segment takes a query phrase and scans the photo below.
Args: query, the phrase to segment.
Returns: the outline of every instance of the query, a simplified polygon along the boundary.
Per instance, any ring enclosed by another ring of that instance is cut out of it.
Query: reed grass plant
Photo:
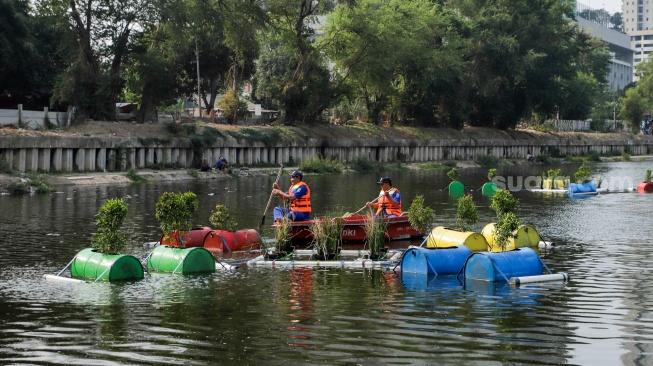
[[[366,219],[364,223],[364,230],[366,235],[366,239],[365,241],[367,247],[368,245],[370,252],[370,258],[377,258],[379,257],[384,246],[387,234],[386,233],[387,226],[383,220],[370,215]]]
[[[280,222],[281,225],[275,226],[275,235],[276,243],[275,248],[277,253],[290,252],[292,248],[291,243],[292,236],[291,233],[291,222],[287,218],[283,218]]]
[[[326,218],[321,220],[317,218],[315,218],[309,228],[309,229],[313,236],[313,244],[317,250],[317,258],[325,260],[335,258],[339,249],[340,249],[342,240],[341,241],[342,230],[344,226],[344,220],[341,218]]]

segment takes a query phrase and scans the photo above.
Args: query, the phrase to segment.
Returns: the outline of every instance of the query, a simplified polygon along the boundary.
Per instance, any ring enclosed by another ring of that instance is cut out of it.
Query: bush
[[[499,164],[499,159],[492,155],[482,155],[477,158],[476,162],[482,167],[488,168],[493,167],[497,167]]]
[[[343,168],[341,164],[334,160],[324,159],[320,157],[312,158],[305,160],[299,164],[299,169],[304,172],[317,173],[322,174],[337,173],[341,173]]]
[[[220,204],[216,204],[215,209],[211,214],[209,220],[214,230],[224,230],[232,232],[238,230],[238,225],[234,219],[232,218],[227,209],[224,205]]]
[[[125,222],[128,210],[128,207],[122,199],[109,199],[100,209],[97,216],[96,224],[98,228],[97,232],[93,234],[92,245],[101,253],[113,255],[119,254],[125,250],[125,236],[119,232]]]
[[[469,230],[477,223],[479,218],[477,208],[473,201],[472,195],[468,194],[459,198],[458,201],[457,211],[455,217],[455,219],[460,231],[465,232]]]
[[[132,168],[126,172],[126,177],[132,181],[134,183],[139,184],[148,182],[148,179],[140,175]]]
[[[416,230],[421,233],[426,233],[434,223],[435,213],[433,209],[427,206],[424,206],[424,199],[423,195],[417,195],[413,200],[410,207],[408,215],[410,224]]]
[[[453,181],[457,181],[459,177],[459,173],[456,168],[452,168],[447,174],[448,177]]]
[[[160,197],[155,207],[156,213],[156,218],[159,222],[165,238],[170,240],[172,231],[179,231],[179,236],[173,240],[181,240],[184,234],[192,228],[192,223],[191,221],[193,213],[198,209],[198,199],[194,192],[179,193],[165,192]]]
[[[366,157],[362,156],[358,156],[352,160],[350,164],[351,169],[360,172],[374,172],[382,170],[382,165],[377,163],[373,162]]]

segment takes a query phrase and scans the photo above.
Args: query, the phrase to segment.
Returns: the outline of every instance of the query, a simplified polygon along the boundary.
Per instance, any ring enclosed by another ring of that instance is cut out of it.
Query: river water
[[[216,203],[226,204],[243,229],[259,226],[275,175],[266,176],[137,185],[67,186],[50,195],[0,196],[0,228],[3,252],[0,261],[0,364],[131,365],[293,365],[316,364],[361,365],[400,364],[425,365],[653,365],[653,287],[652,283],[653,251],[653,195],[631,192],[609,193],[585,199],[523,191],[513,193],[522,201],[518,216],[538,229],[544,239],[558,243],[555,250],[539,254],[552,271],[569,273],[571,280],[568,284],[552,284],[515,288],[492,284],[463,287],[453,277],[409,278],[396,273],[371,270],[241,268],[235,271],[193,276],[153,275],[137,282],[72,284],[45,282],[41,275],[58,273],[81,249],[89,246],[96,212],[108,198],[124,197],[130,209],[125,229],[129,239],[127,252],[142,260],[149,253],[143,242],[156,241],[161,234],[153,211],[159,196],[166,191],[196,191],[201,204],[195,222],[204,225]],[[314,213],[319,216],[355,211],[377,194],[379,174],[345,174],[332,176],[305,176],[305,181],[311,186]],[[406,211],[415,195],[424,194],[427,204],[437,211],[437,225],[454,226],[455,201],[442,190],[449,183],[444,171],[404,171],[387,173],[402,192]],[[596,163],[593,176],[602,175],[605,185],[616,191],[638,184],[651,162],[644,162]],[[500,169],[499,174],[514,185],[527,176],[538,176],[544,167],[523,166]],[[463,169],[460,178],[470,191],[479,188],[486,179],[486,169]],[[480,217],[476,231],[495,218],[487,200],[473,191]],[[270,209],[266,223],[272,222]]]

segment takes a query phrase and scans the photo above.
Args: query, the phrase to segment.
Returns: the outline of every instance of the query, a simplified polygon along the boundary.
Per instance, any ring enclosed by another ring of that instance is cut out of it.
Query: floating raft
[[[393,250],[389,252],[389,258],[385,260],[374,260],[366,258],[358,258],[347,260],[346,259],[336,260],[266,260],[263,255],[257,257],[247,262],[247,266],[257,267],[278,268],[283,269],[301,267],[323,267],[349,269],[389,269],[396,267],[399,263],[403,251]]]

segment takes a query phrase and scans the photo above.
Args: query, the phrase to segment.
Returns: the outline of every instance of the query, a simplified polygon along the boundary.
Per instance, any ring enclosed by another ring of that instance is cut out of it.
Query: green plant
[[[315,158],[310,158],[303,161],[299,164],[299,169],[304,172],[317,173],[325,174],[338,173],[342,172],[343,166],[335,160],[325,159],[319,156]]]
[[[589,161],[596,162],[600,162],[601,160],[599,153],[595,151],[590,151],[588,154],[587,158]]]
[[[160,196],[155,208],[156,212],[156,218],[160,224],[162,230],[164,234],[164,238],[178,243],[184,246],[181,238],[192,228],[192,215],[198,208],[198,200],[196,195],[192,192],[179,193],[165,192]],[[174,230],[179,233],[173,237],[171,235]]]
[[[448,177],[453,181],[457,181],[459,177],[459,173],[457,169],[456,168],[452,168],[447,174]]]
[[[383,220],[375,218],[373,215],[369,215],[366,219],[363,226],[366,236],[365,243],[369,246],[370,254],[370,258],[379,258],[381,251],[385,244],[387,226]]]
[[[276,243],[275,247],[277,253],[290,252],[292,248],[291,243],[292,236],[291,233],[291,222],[286,218],[282,218],[278,226],[275,225],[275,235]]]
[[[43,120],[43,127],[47,130],[51,130],[56,128],[57,126],[51,122],[51,121],[48,114],[46,113]]]
[[[315,218],[309,228],[309,229],[313,236],[313,243],[317,251],[317,257],[326,260],[333,257],[337,252],[341,244],[341,238],[342,230],[344,226],[344,222],[342,218],[326,218],[322,220]]]
[[[351,161],[350,166],[351,169],[360,172],[368,172],[379,171],[382,169],[382,165],[371,161],[370,159],[364,156],[357,156]]]
[[[128,207],[122,199],[109,199],[100,209],[97,215],[96,223],[98,230],[93,235],[92,246],[102,253],[113,255],[123,252],[125,248],[125,235],[119,232],[125,222],[128,210]]]
[[[460,231],[464,232],[468,231],[477,223],[479,218],[477,208],[473,201],[472,195],[471,194],[460,197],[458,200],[458,204],[455,219]]]
[[[623,152],[621,156],[624,161],[631,161],[631,154],[630,154],[626,152]]]
[[[194,178],[198,178],[199,176],[199,171],[197,169],[191,168],[186,170],[188,175],[193,177]]]
[[[519,200],[512,195],[508,190],[501,189],[496,192],[491,201],[490,208],[496,212],[498,218],[505,214],[509,212],[513,212],[520,207]]]
[[[497,169],[495,168],[493,168],[488,171],[488,175],[487,176],[489,181],[491,182],[496,175],[497,173]]]
[[[429,228],[433,225],[435,214],[434,210],[428,206],[424,206],[424,199],[423,195],[417,195],[411,203],[408,215],[411,226],[416,230],[421,233],[426,233]]]
[[[578,169],[573,175],[574,179],[577,183],[585,183],[589,182],[589,178],[591,173],[591,169],[589,165],[582,164]]]
[[[212,226],[216,230],[224,230],[232,232],[238,230],[238,225],[229,213],[225,205],[220,204],[216,204],[214,212],[212,210],[209,220]]]
[[[246,115],[247,111],[247,106],[246,102],[239,99],[238,94],[233,88],[229,88],[220,102],[219,105],[224,114],[223,114],[226,119],[231,121],[232,124],[236,125],[239,117]]]
[[[517,216],[512,212],[507,212],[499,217],[494,229],[493,236],[494,243],[503,251],[506,250],[510,239],[516,237],[514,234],[521,224],[521,222]]]
[[[653,171],[650,169],[649,168],[646,172],[645,178],[644,181],[646,182],[650,182],[653,177]]]
[[[137,184],[146,183],[148,182],[148,179],[138,174],[137,171],[132,168],[130,168],[126,173],[126,177],[132,181],[132,182]]]
[[[491,167],[495,167],[499,165],[499,159],[496,157],[492,155],[479,155],[476,161],[481,167],[485,167],[487,168]]]

